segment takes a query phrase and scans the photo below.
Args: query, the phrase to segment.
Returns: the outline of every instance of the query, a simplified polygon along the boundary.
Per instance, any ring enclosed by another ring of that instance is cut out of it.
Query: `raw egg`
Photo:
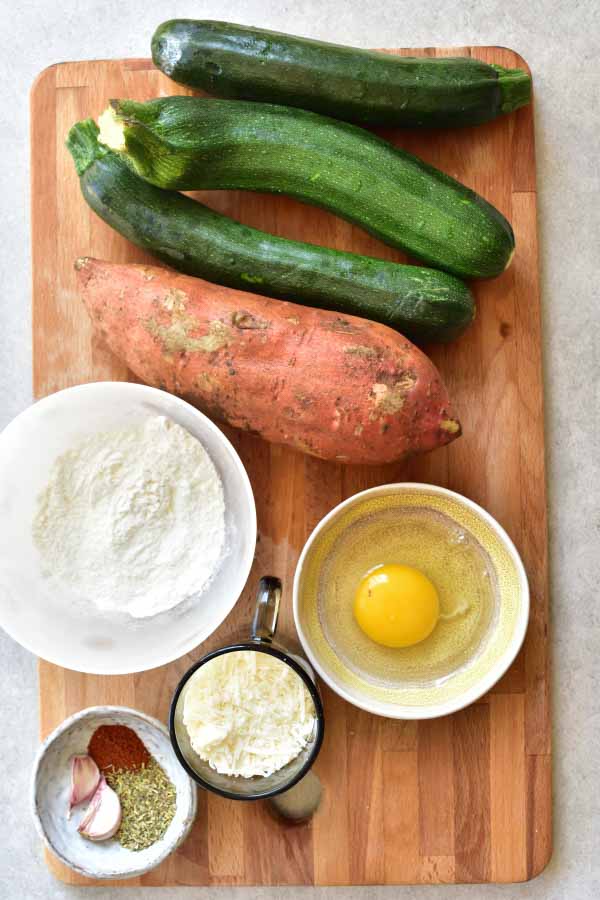
[[[440,613],[438,593],[432,582],[419,570],[410,566],[398,564],[384,564],[375,567],[365,574],[357,588],[354,601],[354,615],[359,626],[370,639],[381,645],[392,648],[409,647],[426,639],[436,626]]]

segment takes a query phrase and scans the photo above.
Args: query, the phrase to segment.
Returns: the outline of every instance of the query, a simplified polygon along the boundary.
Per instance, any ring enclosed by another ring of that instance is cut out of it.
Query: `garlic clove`
[[[107,784],[105,778],[101,776],[97,789],[92,797],[91,802],[78,828],[78,832],[84,837],[93,841],[102,841],[113,837],[121,823],[122,812],[119,798],[115,791]]]
[[[67,818],[70,818],[73,807],[85,802],[91,798],[97,789],[100,779],[100,772],[94,760],[88,755],[74,755],[71,759],[71,786]]]

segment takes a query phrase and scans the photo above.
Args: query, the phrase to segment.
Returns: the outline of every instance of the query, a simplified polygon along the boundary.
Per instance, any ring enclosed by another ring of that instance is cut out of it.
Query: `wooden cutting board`
[[[235,609],[208,645],[221,644],[249,620],[257,578],[268,573],[282,577],[284,589],[281,635],[292,637],[291,584],[300,547],[318,520],[343,498],[372,485],[408,479],[431,482],[459,491],[487,508],[509,532],[523,556],[531,585],[532,619],[523,651],[501,682],[474,706],[450,717],[420,723],[383,720],[351,707],[324,687],[327,735],[316,769],[325,787],[322,806],[310,825],[284,827],[273,820],[264,804],[240,804],[201,791],[197,823],[185,845],[159,868],[128,885],[341,884],[521,881],[539,874],[551,855],[551,772],[548,679],[547,541],[533,119],[531,107],[483,127],[444,132],[384,132],[389,138],[481,192],[513,222],[518,247],[512,267],[500,278],[475,285],[479,311],[474,327],[459,342],[430,352],[445,378],[463,424],[464,436],[452,445],[406,465],[381,468],[341,468],[227,429],[249,472],[256,497],[260,537],[251,578]],[[65,63],[43,71],[31,94],[34,387],[36,398],[81,382],[128,379],[132,375],[94,337],[76,290],[72,260],[84,254],[121,262],[150,259],[107,227],[85,205],[64,139],[75,120],[98,115],[112,97],[146,98],[185,92],[142,59]],[[165,719],[171,694],[182,672],[207,648],[207,644],[169,666],[126,677],[85,676],[40,661],[41,737],[45,736],[68,715],[91,704],[125,704]],[[333,216],[278,196],[217,192],[203,196],[208,203],[248,224],[286,236],[401,261],[402,256]],[[394,52],[429,55],[468,55],[506,66],[525,65],[514,52],[496,47]],[[47,858],[55,875],[72,884],[91,883]]]

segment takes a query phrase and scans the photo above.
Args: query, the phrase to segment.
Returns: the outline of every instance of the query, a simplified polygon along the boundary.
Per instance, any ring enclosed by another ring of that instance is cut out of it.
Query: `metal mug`
[[[306,775],[318,755],[324,735],[324,719],[322,703],[313,670],[304,658],[291,652],[275,639],[281,595],[281,582],[276,577],[268,576],[260,579],[249,638],[223,647],[206,654],[187,671],[177,686],[171,705],[169,723],[172,745],[181,764],[191,777],[202,787],[229,799],[244,800],[266,799],[289,790]],[[256,776],[249,778],[219,774],[195,753],[192,747],[183,720],[183,709],[186,687],[192,675],[202,666],[219,655],[237,651],[266,653],[275,657],[288,666],[302,679],[313,700],[315,712],[315,724],[311,738],[300,754],[279,770],[268,776]]]

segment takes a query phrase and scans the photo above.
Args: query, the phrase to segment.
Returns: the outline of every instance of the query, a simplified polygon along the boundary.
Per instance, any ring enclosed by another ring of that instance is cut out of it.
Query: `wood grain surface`
[[[484,505],[508,531],[523,556],[531,587],[531,620],[524,648],[513,666],[491,693],[466,710],[448,718],[418,723],[384,720],[350,707],[324,686],[327,735],[316,769],[325,787],[321,808],[310,825],[281,826],[263,804],[236,804],[201,791],[197,823],[184,846],[158,869],[127,884],[169,885],[440,883],[528,880],[541,871],[551,855],[551,780],[548,678],[547,540],[536,221],[536,191],[532,108],[527,108],[482,127],[440,132],[382,132],[385,136],[468,184],[496,205],[513,222],[517,249],[513,265],[500,279],[475,284],[479,312],[474,326],[458,343],[430,350],[446,380],[463,425],[464,436],[455,443],[407,465],[382,468],[340,468],[226,429],[249,472],[258,506],[259,539],[252,575],[235,609],[210,642],[167,667],[125,677],[85,676],[40,661],[41,737],[45,736],[69,714],[96,703],[126,704],[165,719],[170,697],[179,677],[195,658],[249,621],[256,581],[263,574],[277,574],[284,582],[281,634],[292,640],[291,584],[296,560],[309,531],[336,502],[370,485],[410,479],[445,485]],[[81,118],[98,115],[111,97],[147,98],[185,92],[143,60],[64,63],[42,72],[31,94],[34,387],[36,398],[82,382],[129,379],[130,374],[94,337],[76,289],[72,260],[84,254],[121,262],[150,260],[99,220],[81,199],[77,176],[63,141],[70,126]],[[289,237],[401,261],[401,255],[333,216],[284,198],[251,194],[215,192],[203,195],[206,203],[247,223]],[[470,55],[505,66],[525,65],[514,52],[499,48],[462,48],[394,52],[431,55]],[[47,858],[55,875],[72,884],[91,883]]]

